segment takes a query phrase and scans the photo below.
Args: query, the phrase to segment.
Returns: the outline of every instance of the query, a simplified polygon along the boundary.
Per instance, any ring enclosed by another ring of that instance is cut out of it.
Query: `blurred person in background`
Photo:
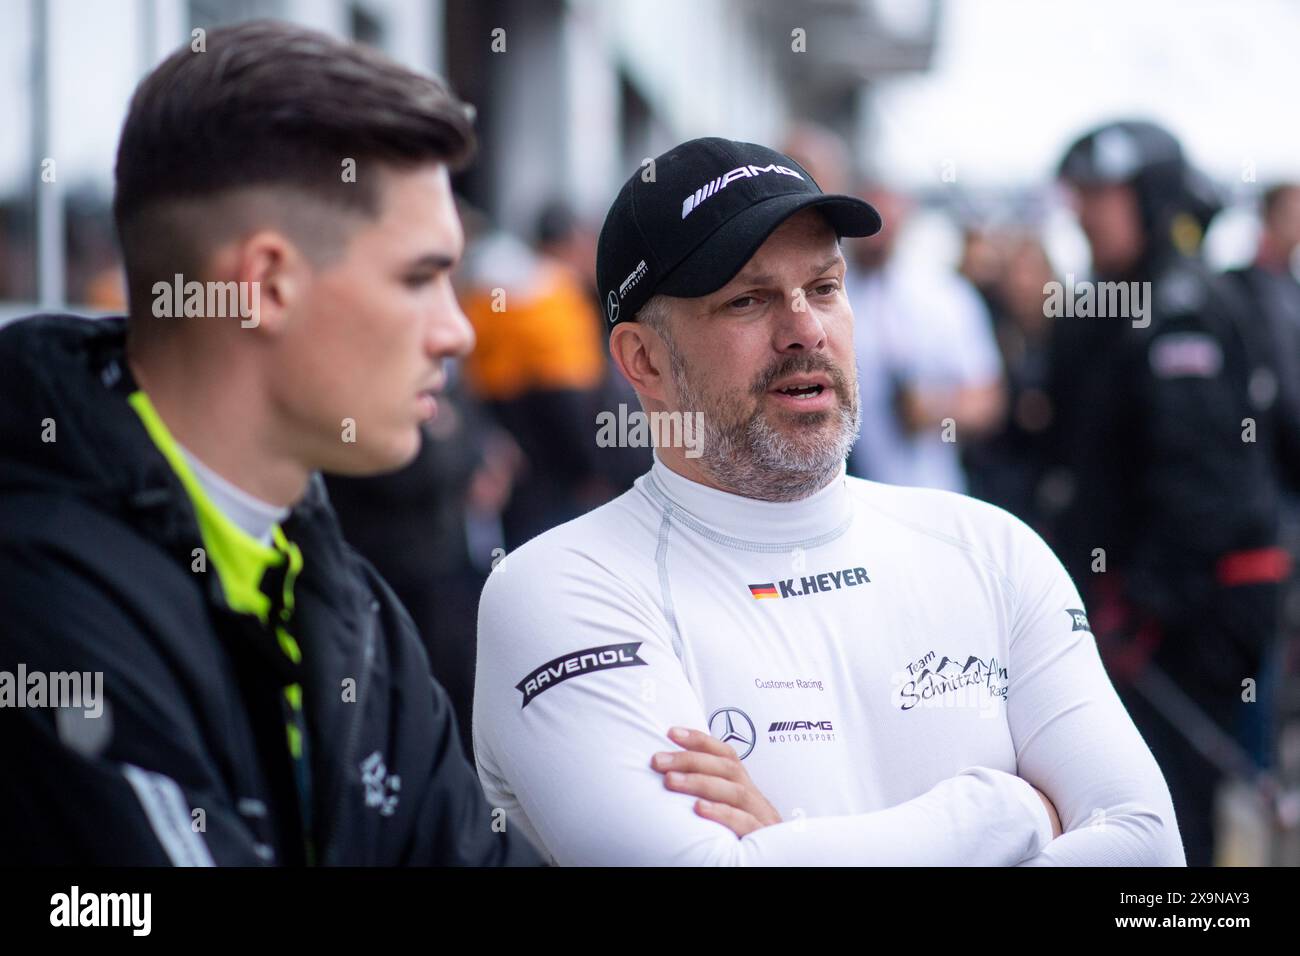
[[[1226,273],[1243,297],[1249,314],[1253,319],[1248,328],[1256,340],[1255,349],[1273,353],[1277,362],[1274,376],[1252,383],[1257,388],[1277,387],[1279,477],[1284,483],[1282,541],[1292,558],[1292,575],[1285,588],[1289,598],[1283,600],[1282,641],[1276,655],[1267,662],[1261,684],[1267,683],[1270,691],[1277,690],[1284,676],[1286,648],[1300,649],[1300,582],[1295,573],[1300,553],[1300,489],[1296,476],[1300,474],[1300,280],[1296,279],[1300,246],[1300,182],[1281,182],[1264,191],[1260,201],[1260,232],[1252,264]],[[1262,766],[1273,766],[1276,725],[1273,715],[1256,707],[1246,725],[1247,745]]]
[[[1277,354],[1276,375],[1281,411],[1279,415],[1279,457],[1285,463],[1283,474],[1289,476],[1300,474],[1300,364],[1300,279],[1296,273],[1300,263],[1300,183],[1290,182],[1277,184],[1264,193],[1260,207],[1261,231],[1252,265],[1228,273],[1246,299],[1251,312],[1256,318],[1250,329],[1259,340],[1256,349]]]
[[[855,341],[863,415],[862,431],[849,459],[849,473],[879,482],[967,492],[967,482],[961,466],[957,443],[979,438],[999,425],[1006,407],[1001,365],[988,312],[972,284],[954,271],[904,265],[896,254],[897,242],[911,207],[907,198],[881,185],[863,187],[859,195],[880,210],[886,225],[878,235],[845,243],[850,266],[845,285],[856,318]]]
[[[854,166],[850,152],[843,137],[827,127],[807,121],[792,124],[786,131],[780,151],[794,159],[814,177],[824,191],[829,193],[846,194],[851,192],[854,178]]]
[[[962,445],[963,461],[969,474],[970,494],[1009,510],[1037,529],[1042,524],[1035,498],[1043,467],[1045,434],[1051,421],[1051,406],[1046,393],[1051,320],[1046,316],[1044,287],[1055,277],[1041,240],[1033,233],[1005,231],[995,236],[984,235],[980,241],[997,247],[997,275],[984,273],[986,302],[995,303],[999,319],[995,324],[995,334],[1007,381],[1008,404],[1005,419],[992,433]]]
[[[561,199],[552,199],[545,204],[537,216],[534,232],[534,247],[538,255],[566,266],[575,279],[579,281],[592,304],[600,334],[604,335],[603,321],[599,315],[595,268],[597,233],[590,225],[579,217],[568,203]]]
[[[996,331],[1000,326],[1006,312],[1002,298],[1002,287],[1008,267],[1009,247],[1015,241],[1007,229],[1002,229],[979,223],[968,223],[963,229],[961,255],[957,270],[980,295]]]
[[[1260,200],[1260,231],[1253,266],[1246,271],[1261,271],[1285,280],[1292,285],[1300,283],[1296,272],[1300,265],[1300,181],[1279,182],[1265,190]]]
[[[595,439],[600,386],[606,367],[601,340],[601,322],[582,280],[569,263],[537,252],[512,234],[488,227],[466,249],[461,301],[477,338],[476,348],[463,365],[468,394],[481,401],[522,450],[523,467],[503,516],[505,545],[508,550],[608,499],[611,491],[602,476]]]
[[[1053,410],[1050,538],[1084,595],[1108,666],[1135,722],[1166,773],[1185,840],[1188,865],[1210,865],[1214,851],[1214,792],[1228,758],[1206,756],[1239,733],[1244,708],[1269,709],[1267,700],[1244,704],[1243,682],[1256,680],[1276,634],[1278,583],[1286,574],[1286,554],[1279,549],[1274,396],[1253,394],[1249,382],[1269,357],[1251,352],[1239,300],[1209,274],[1201,258],[1200,239],[1219,205],[1210,186],[1188,163],[1171,133],[1151,123],[1123,120],[1094,129],[1070,145],[1059,167],[1091,250],[1094,280],[1129,283],[1131,306],[1146,289],[1146,306],[1115,315],[1058,317],[1053,328],[1048,389]],[[1243,433],[1246,418],[1258,427],[1253,441]]]
[[[599,340],[604,341],[606,330],[597,289],[595,268],[598,231],[592,223],[576,214],[567,202],[556,199],[546,204],[538,215],[535,236],[536,249],[539,255],[566,266],[581,283],[590,307],[590,314],[597,324]],[[626,445],[597,449],[593,459],[594,473],[586,496],[592,507],[629,489],[635,480],[650,467],[653,458],[649,448]],[[616,370],[607,351],[601,348],[603,371],[594,396],[595,413],[609,411],[617,417],[620,404],[630,409],[637,407],[636,394]]]

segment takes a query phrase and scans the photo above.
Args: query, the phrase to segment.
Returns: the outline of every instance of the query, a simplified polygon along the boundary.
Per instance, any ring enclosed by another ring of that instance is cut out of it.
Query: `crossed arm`
[[[741,838],[762,827],[782,822],[780,814],[753,782],[733,749],[705,732],[676,727],[669,730],[668,738],[682,747],[680,751],[663,751],[655,754],[651,760],[652,768],[663,774],[665,789],[698,797],[695,803],[695,812],[702,817],[721,823]],[[1048,813],[1054,838],[1062,833],[1058,814],[1046,795],[1034,788]]]

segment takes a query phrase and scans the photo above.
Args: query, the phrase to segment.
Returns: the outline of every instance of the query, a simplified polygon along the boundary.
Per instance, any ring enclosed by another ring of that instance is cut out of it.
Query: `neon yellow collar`
[[[128,396],[128,402],[140,418],[150,437],[178,477],[194,507],[207,557],[215,568],[227,603],[233,611],[255,615],[265,625],[271,608],[271,599],[259,588],[268,569],[289,563],[284,581],[283,616],[287,620],[293,609],[292,585],[302,566],[302,552],[286,538],[278,522],[272,528],[274,547],[263,544],[232,522],[211,500],[194,474],[179,446],[145,393],[139,389]]]

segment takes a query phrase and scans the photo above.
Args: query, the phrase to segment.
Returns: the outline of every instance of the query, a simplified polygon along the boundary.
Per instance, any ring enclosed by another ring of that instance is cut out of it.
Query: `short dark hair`
[[[263,187],[370,216],[378,214],[380,189],[373,167],[404,168],[440,161],[454,171],[464,167],[474,153],[473,110],[455,97],[441,80],[406,69],[372,48],[338,40],[324,33],[280,21],[260,20],[209,30],[201,53],[188,44],[175,51],[141,82],[132,98],[117,151],[114,214],[132,292],[151,275],[197,268],[197,238],[186,235],[185,220],[169,213],[169,207],[215,198],[240,188]],[[356,162],[356,181],[344,181],[344,160]]]

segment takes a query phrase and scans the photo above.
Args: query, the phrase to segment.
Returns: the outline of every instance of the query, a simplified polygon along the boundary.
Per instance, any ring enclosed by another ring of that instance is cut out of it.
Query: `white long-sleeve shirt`
[[[722,492],[685,479],[657,460],[632,491],[529,542],[499,563],[481,596],[473,728],[479,776],[489,800],[559,864],[962,865],[1185,865],[1182,846],[1165,780],[1105,674],[1076,589],[1052,552],[1032,530],[999,508],[954,493],[881,484],[843,476],[802,502],[769,503]],[[694,797],[667,790],[649,761],[656,751],[678,749],[665,735],[674,724],[706,730],[737,748],[752,779],[786,821],[737,839],[727,828],[694,814]],[[1049,818],[1031,783],[1051,798],[1066,832],[1052,841]]]

